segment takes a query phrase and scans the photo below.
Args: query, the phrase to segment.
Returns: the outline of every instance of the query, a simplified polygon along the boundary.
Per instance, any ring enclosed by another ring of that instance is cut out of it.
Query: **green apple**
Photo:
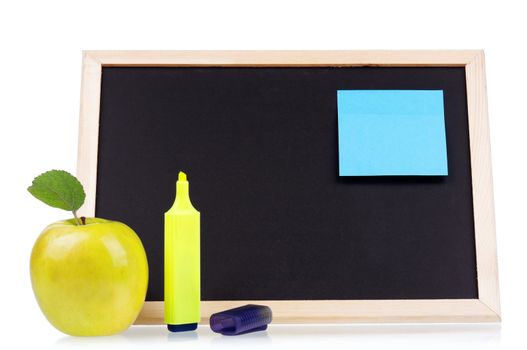
[[[51,324],[64,333],[77,336],[109,335],[118,333],[128,328],[135,320],[142,308],[145,298],[148,281],[148,268],[147,259],[142,243],[134,231],[124,223],[97,218],[83,218],[83,224],[79,225],[77,219],[56,222],[46,227],[36,241],[31,254],[30,271],[33,289],[40,308]]]

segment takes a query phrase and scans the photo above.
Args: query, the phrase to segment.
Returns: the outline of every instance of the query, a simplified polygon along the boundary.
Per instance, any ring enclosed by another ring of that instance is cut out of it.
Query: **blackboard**
[[[147,300],[163,300],[163,214],[173,203],[176,175],[180,169],[188,172],[191,185],[191,198],[202,214],[202,300],[381,299],[435,299],[478,298],[477,287],[465,74],[462,68],[144,68],[109,67],[103,69],[100,125],[96,215],[126,222],[141,236],[149,258],[150,278]],[[444,90],[444,95],[449,176],[359,177],[338,177],[338,162],[336,91],[340,89],[375,89]]]
[[[88,52],[84,59],[79,160],[79,175],[87,186],[87,214],[125,222],[138,233],[147,251],[150,273],[149,287],[140,323],[162,323],[163,277],[163,213],[174,203],[176,175],[182,169],[189,175],[191,200],[201,213],[201,293],[204,320],[219,307],[235,306],[237,301],[263,301],[274,308],[278,322],[383,321],[499,321],[492,196],[482,53],[473,51],[437,54],[425,52],[379,52],[379,57],[361,52],[306,52],[304,57],[295,53],[207,52],[146,52]],[[339,176],[337,109],[337,90],[443,90],[448,166],[448,176]]]

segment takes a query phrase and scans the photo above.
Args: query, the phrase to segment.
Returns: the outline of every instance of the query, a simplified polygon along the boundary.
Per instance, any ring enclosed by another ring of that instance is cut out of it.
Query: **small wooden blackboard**
[[[483,55],[477,51],[448,52],[85,52],[84,62],[78,174],[88,191],[83,213],[125,222],[139,234],[147,251],[150,273],[147,302],[138,323],[163,323],[163,214],[174,200],[176,173],[185,169],[190,179],[192,200],[202,214],[201,247],[203,318],[219,310],[251,301],[271,305],[277,322],[429,321],[499,321],[499,310]],[[349,89],[376,90],[443,90],[449,176],[343,177],[338,174],[338,141],[336,91]]]

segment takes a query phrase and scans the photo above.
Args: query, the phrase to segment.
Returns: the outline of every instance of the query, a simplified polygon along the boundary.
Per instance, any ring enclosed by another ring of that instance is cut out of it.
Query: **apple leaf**
[[[82,185],[76,177],[65,171],[61,170],[52,170],[41,174],[34,179],[28,190],[34,197],[53,207],[75,212],[77,210],[81,207],[85,200],[86,196]]]

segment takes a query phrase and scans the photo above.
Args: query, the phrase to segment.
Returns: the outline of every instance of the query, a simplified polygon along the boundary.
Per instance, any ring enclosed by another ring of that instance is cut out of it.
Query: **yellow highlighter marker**
[[[189,197],[189,185],[185,172],[179,172],[176,188],[176,197],[173,205],[165,214],[164,259],[164,307],[165,321],[170,332],[177,332],[195,330],[200,319],[200,214],[193,206]]]

